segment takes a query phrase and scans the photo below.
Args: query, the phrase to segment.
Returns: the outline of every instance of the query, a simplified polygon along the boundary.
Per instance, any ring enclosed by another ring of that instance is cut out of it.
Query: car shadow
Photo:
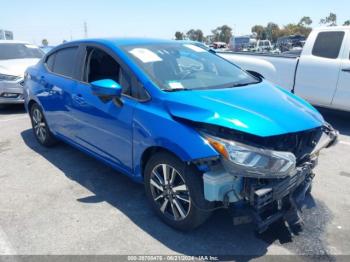
[[[8,105],[0,105],[0,115],[8,115],[13,114],[11,115],[21,114],[25,113],[25,109],[23,104],[13,104]]]
[[[59,169],[70,179],[78,183],[89,190],[92,195],[84,198],[77,199],[78,202],[93,204],[105,201],[126,215],[140,228],[154,238],[172,250],[187,255],[219,255],[221,259],[245,261],[265,255],[272,243],[288,249],[293,253],[295,249],[303,249],[303,243],[295,244],[300,241],[294,238],[286,226],[280,223],[272,227],[261,235],[257,235],[252,224],[233,226],[232,218],[227,211],[223,210],[218,211],[201,227],[191,232],[185,233],[173,230],[158,219],[148,203],[142,185],[135,183],[130,179],[92,158],[69,146],[62,143],[51,149],[45,148],[38,144],[31,130],[22,131],[21,135],[25,144],[35,152],[42,156]],[[303,237],[307,238],[311,233],[313,239],[322,239],[322,235],[328,222],[320,220],[324,213],[329,211],[322,202],[316,201],[310,197],[306,204],[310,214],[307,225],[317,225],[317,235],[309,232]],[[327,244],[318,242],[315,250],[321,249]]]
[[[330,109],[322,108],[317,108],[323,116],[325,120],[331,124],[334,128],[338,130],[340,134],[345,135],[350,135],[350,112],[339,111]]]

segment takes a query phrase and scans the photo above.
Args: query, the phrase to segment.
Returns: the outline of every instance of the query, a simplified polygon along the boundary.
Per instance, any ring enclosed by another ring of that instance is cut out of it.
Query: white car
[[[13,104],[24,103],[23,96],[23,83],[24,73],[27,67],[34,65],[43,57],[43,53],[37,46],[24,42],[15,41],[7,40],[0,40],[0,104]]]
[[[286,89],[307,100],[311,103],[317,106],[326,107],[339,110],[350,111],[350,26],[344,26],[342,27],[329,27],[314,29],[307,39],[300,56],[287,55],[289,56],[261,54],[225,53],[218,54],[238,65],[244,69],[250,71],[255,71],[270,81]]]
[[[258,40],[256,46],[256,51],[259,52],[265,52],[270,51],[274,48],[273,47],[270,41],[268,40]]]

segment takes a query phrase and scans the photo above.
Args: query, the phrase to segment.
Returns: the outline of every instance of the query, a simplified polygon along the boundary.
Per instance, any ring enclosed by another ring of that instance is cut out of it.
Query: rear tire
[[[57,142],[53,135],[50,131],[43,113],[41,107],[37,104],[36,103],[31,106],[30,111],[30,115],[32,126],[33,131],[36,138],[38,142],[42,145],[46,147],[50,147],[54,146]]]
[[[210,210],[214,205],[204,199],[203,184],[201,173],[194,167],[188,165],[169,153],[161,152],[152,156],[146,165],[144,175],[146,194],[152,206],[156,213],[165,223],[174,228],[183,231],[189,231],[203,224],[210,216],[212,212]]]

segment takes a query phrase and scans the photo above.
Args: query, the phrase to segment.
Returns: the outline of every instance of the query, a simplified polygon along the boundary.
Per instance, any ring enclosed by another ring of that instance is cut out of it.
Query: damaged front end
[[[323,126],[304,131],[269,137],[260,137],[226,128],[205,124],[198,127],[202,136],[220,154],[220,158],[207,165],[207,169],[203,176],[204,184],[204,193],[206,200],[213,202],[223,202],[225,206],[238,207],[238,213],[245,209],[256,221],[258,233],[266,230],[270,224],[280,219],[284,219],[291,226],[303,223],[299,213],[299,207],[310,188],[314,175],[313,170],[317,163],[320,150],[335,145],[339,133],[327,124]]]

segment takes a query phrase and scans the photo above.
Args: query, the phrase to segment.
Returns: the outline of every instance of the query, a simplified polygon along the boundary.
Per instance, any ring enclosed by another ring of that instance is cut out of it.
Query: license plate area
[[[250,205],[258,211],[262,211],[265,207],[270,205],[275,202],[280,205],[283,203],[282,199],[289,195],[299,186],[305,181],[307,177],[312,171],[312,165],[305,164],[297,169],[297,172],[293,176],[289,176],[283,179],[275,181],[276,182],[272,181],[264,187],[254,188],[254,184],[250,190]]]

